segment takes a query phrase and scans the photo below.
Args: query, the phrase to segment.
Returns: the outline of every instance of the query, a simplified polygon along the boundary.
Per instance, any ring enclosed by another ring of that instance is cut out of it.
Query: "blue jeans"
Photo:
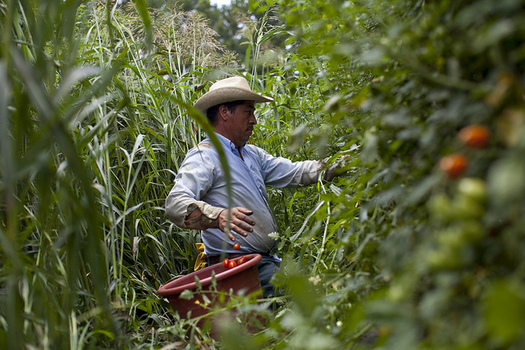
[[[276,294],[274,286],[270,282],[272,276],[279,271],[280,262],[276,260],[274,256],[265,256],[263,255],[261,260],[258,264],[258,270],[262,288],[263,292],[263,297],[266,298],[275,296]]]

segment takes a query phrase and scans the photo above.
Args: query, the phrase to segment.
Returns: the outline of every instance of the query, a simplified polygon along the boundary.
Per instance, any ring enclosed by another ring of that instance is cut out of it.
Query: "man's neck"
[[[225,135],[216,129],[215,132],[216,133],[220,135],[226,139],[231,142],[231,144],[235,147],[239,154],[241,159],[244,161],[242,154],[242,149],[245,145],[238,146],[226,135]]]

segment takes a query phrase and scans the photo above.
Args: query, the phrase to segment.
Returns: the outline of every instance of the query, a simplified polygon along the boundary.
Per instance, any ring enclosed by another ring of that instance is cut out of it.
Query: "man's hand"
[[[327,168],[324,175],[324,181],[330,181],[337,176],[345,173],[346,159],[350,156],[346,154],[345,155],[339,156],[334,162],[334,163]]]
[[[249,233],[253,232],[253,227],[255,223],[249,216],[253,214],[253,211],[242,207],[235,207],[230,210],[231,214],[230,230],[227,232],[228,214],[229,210],[225,209],[220,213],[218,218],[219,224],[219,229],[224,232],[227,233],[230,240],[234,241],[235,239],[232,233],[232,231],[244,237],[246,237]]]

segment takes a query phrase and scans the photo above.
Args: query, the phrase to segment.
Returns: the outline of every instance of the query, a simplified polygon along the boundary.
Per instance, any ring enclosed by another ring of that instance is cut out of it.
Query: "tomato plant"
[[[525,31],[523,1],[509,0],[505,5],[479,0],[411,1],[391,0],[386,7],[372,1],[346,2],[313,0],[308,2],[278,1],[287,27],[294,35],[288,42],[296,47],[295,56],[273,74],[287,85],[278,84],[278,117],[266,123],[277,129],[286,123],[302,125],[289,133],[300,141],[292,140],[293,157],[305,156],[310,148],[333,159],[342,154],[352,154],[349,172],[313,194],[304,189],[300,201],[287,191],[273,192],[273,204],[284,223],[278,235],[278,247],[288,251],[287,269],[281,269],[281,283],[293,291],[295,317],[302,326],[286,330],[296,332],[295,346],[313,334],[342,343],[346,334],[359,335],[366,325],[377,324],[379,329],[389,329],[388,334],[380,334],[375,346],[393,348],[524,347],[525,337],[517,330],[525,325],[522,315],[505,322],[497,314],[513,314],[511,304],[523,311],[525,303],[521,253],[525,247],[520,235],[525,209],[525,143],[525,106],[523,95],[525,64],[521,54]],[[309,321],[312,314],[324,314],[324,320]],[[512,304],[497,298],[511,294]],[[303,270],[291,273],[294,262]],[[318,303],[307,304],[318,293]],[[302,214],[303,222],[293,221]],[[346,338],[348,347],[356,345]]]

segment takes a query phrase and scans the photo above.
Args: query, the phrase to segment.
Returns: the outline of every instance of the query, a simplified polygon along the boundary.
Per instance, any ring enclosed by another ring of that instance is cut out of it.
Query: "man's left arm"
[[[312,185],[320,180],[327,181],[331,181],[336,175],[337,166],[327,166],[326,160],[310,160],[295,162],[285,158],[279,157],[274,157],[265,151],[259,148],[258,150],[261,163],[261,168],[265,177],[265,184],[278,188],[285,187],[297,187],[303,185]],[[321,174],[324,176],[320,179]]]

